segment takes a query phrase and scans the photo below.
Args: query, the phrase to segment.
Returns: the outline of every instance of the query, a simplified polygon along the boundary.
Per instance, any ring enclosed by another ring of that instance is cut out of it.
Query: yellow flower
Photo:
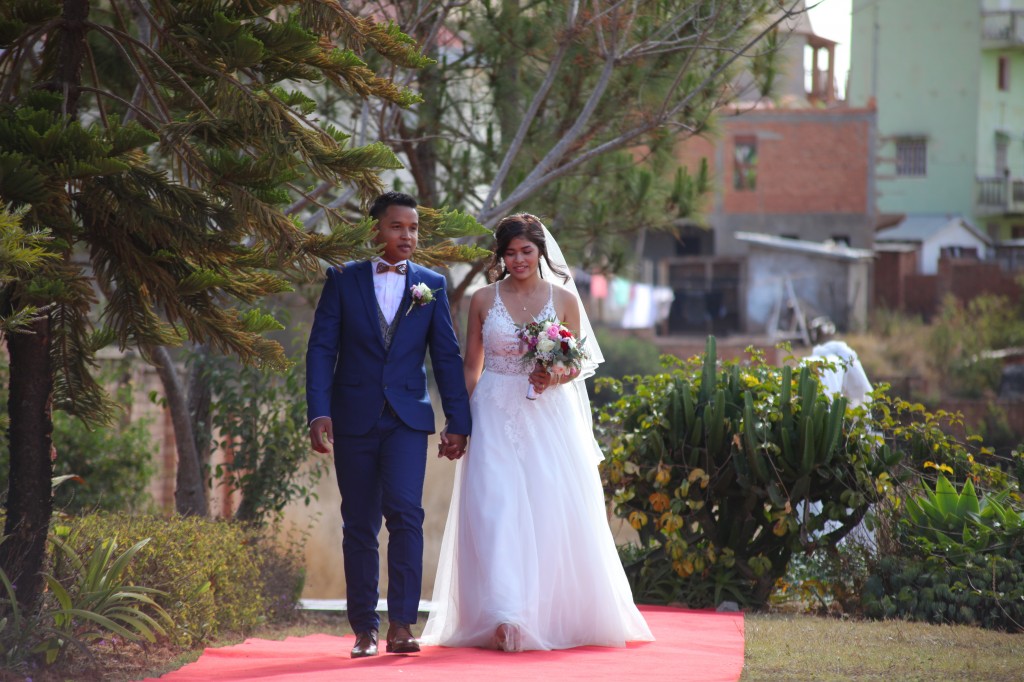
[[[942,472],[953,474],[954,470],[949,465],[945,464],[938,464],[929,460],[924,462],[923,467],[926,468],[932,468]]]

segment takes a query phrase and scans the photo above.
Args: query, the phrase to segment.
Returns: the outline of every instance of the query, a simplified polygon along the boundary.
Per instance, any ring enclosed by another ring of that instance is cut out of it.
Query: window
[[[1010,86],[1009,62],[1009,58],[1005,56],[1000,56],[998,59],[998,74],[997,78],[999,91],[1008,91]]]
[[[734,142],[734,189],[742,191],[755,189],[757,176],[757,141],[755,136],[737,136]]]
[[[1002,177],[1009,172],[1008,159],[1009,136],[1003,133],[997,132],[995,136],[995,171],[996,177]]]
[[[925,138],[905,138],[896,141],[896,175],[907,177],[922,177],[926,175],[927,161],[927,146]]]

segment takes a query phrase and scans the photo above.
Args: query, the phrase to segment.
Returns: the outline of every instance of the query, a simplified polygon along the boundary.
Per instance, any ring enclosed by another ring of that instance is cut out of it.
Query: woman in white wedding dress
[[[474,422],[468,452],[457,464],[454,492],[442,544],[433,597],[435,607],[420,638],[423,643],[450,646],[479,646],[506,650],[561,649],[587,645],[624,646],[627,641],[654,640],[647,625],[636,607],[610,532],[597,464],[602,456],[593,435],[589,402],[583,380],[593,367],[574,377],[556,377],[525,365],[516,329],[527,322],[555,317],[577,332],[586,318],[570,278],[568,290],[541,277],[542,261],[549,272],[564,275],[564,259],[538,219],[525,213],[503,219],[495,231],[497,245],[491,271],[502,278],[475,293],[471,301],[464,365]],[[540,394],[536,401],[525,398],[530,382]],[[601,359],[596,343],[588,345],[594,361]],[[557,264],[549,257],[549,245],[555,253]],[[592,335],[587,322],[583,330]]]

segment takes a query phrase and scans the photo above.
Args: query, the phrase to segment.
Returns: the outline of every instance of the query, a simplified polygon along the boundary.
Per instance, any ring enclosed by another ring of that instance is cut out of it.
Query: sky
[[[839,43],[836,47],[835,62],[835,71],[838,89],[841,96],[845,96],[846,82],[849,66],[851,4],[852,0],[806,0],[810,19],[815,33]]]

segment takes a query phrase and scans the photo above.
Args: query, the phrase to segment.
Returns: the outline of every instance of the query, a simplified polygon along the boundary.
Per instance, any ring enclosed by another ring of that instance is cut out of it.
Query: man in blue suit
[[[444,276],[410,262],[418,241],[417,200],[403,193],[389,192],[377,198],[369,212],[376,220],[374,241],[384,247],[380,257],[330,268],[316,311],[307,349],[307,402],[312,448],[326,454],[332,447],[342,503],[344,571],[346,576],[348,617],[357,638],[352,658],[377,655],[379,564],[377,539],[383,516],[388,529],[388,653],[412,653],[420,650],[410,626],[416,622],[421,588],[424,516],[422,498],[428,434],[434,432],[435,421],[428,394],[424,361],[428,349],[447,422],[447,437],[441,453],[453,460],[463,455],[470,430],[470,412],[457,339],[452,325]]]

